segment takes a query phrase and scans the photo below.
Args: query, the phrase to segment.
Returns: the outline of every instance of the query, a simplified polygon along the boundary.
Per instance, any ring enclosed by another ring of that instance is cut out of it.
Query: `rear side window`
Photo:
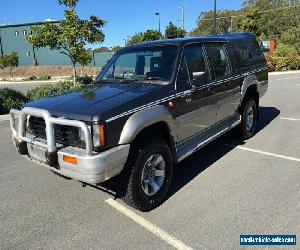
[[[225,46],[225,44],[215,44],[211,43],[213,44],[207,44],[206,47],[208,56],[212,64],[216,79],[217,80],[224,78],[230,75],[231,73],[230,63],[228,55]]]
[[[233,43],[232,47],[234,54],[237,66],[238,69],[242,69],[263,60],[263,55],[259,48],[258,44],[255,43],[257,42],[247,41],[237,43]]]

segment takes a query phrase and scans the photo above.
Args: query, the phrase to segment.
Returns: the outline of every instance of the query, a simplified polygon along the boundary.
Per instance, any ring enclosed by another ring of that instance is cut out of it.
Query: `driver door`
[[[217,110],[216,100],[214,97],[214,80],[212,76],[204,50],[203,44],[193,44],[184,45],[183,57],[182,55],[181,65],[177,81],[177,89],[178,93],[182,93],[182,96],[178,98],[178,105],[177,122],[178,126],[177,141],[179,143],[183,142],[193,136],[198,134],[208,128],[215,123]]]

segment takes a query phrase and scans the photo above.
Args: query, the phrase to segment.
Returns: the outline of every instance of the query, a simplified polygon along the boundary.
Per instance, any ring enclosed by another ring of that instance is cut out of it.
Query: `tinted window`
[[[234,43],[232,47],[233,49],[237,65],[237,68],[241,69],[246,67],[250,65],[254,62],[259,61],[263,59],[263,55],[260,50],[258,44],[255,43],[250,41],[243,41],[245,42]]]
[[[203,46],[201,45],[186,45],[184,49],[184,56],[187,65],[190,78],[193,80],[193,84],[200,85],[206,85],[209,79],[209,76],[207,64],[204,55],[203,50]],[[197,78],[193,77],[193,73],[202,73],[200,72],[205,72],[206,78],[204,77]]]
[[[214,72],[215,72],[215,76],[217,80],[225,77],[230,75],[231,74],[229,58],[225,48],[225,44],[207,44],[206,47],[208,56],[213,66]]]

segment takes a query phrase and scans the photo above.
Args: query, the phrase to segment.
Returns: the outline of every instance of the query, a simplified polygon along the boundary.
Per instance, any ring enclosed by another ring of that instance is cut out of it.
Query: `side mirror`
[[[193,84],[198,85],[201,83],[206,82],[208,79],[208,75],[206,71],[202,71],[204,72],[193,72],[192,74],[193,78],[192,81],[193,79]]]

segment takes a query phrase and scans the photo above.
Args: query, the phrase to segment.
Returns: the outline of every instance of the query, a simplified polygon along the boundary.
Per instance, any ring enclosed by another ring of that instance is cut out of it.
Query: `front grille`
[[[61,145],[68,146],[73,146],[83,148],[85,147],[85,143],[80,139],[79,134],[79,128],[70,126],[60,125],[55,124],[54,126],[55,136],[56,143],[63,144]],[[44,119],[39,117],[34,117],[30,116],[29,121],[28,127],[27,128],[27,132],[37,138],[45,139],[46,141],[46,125]]]

